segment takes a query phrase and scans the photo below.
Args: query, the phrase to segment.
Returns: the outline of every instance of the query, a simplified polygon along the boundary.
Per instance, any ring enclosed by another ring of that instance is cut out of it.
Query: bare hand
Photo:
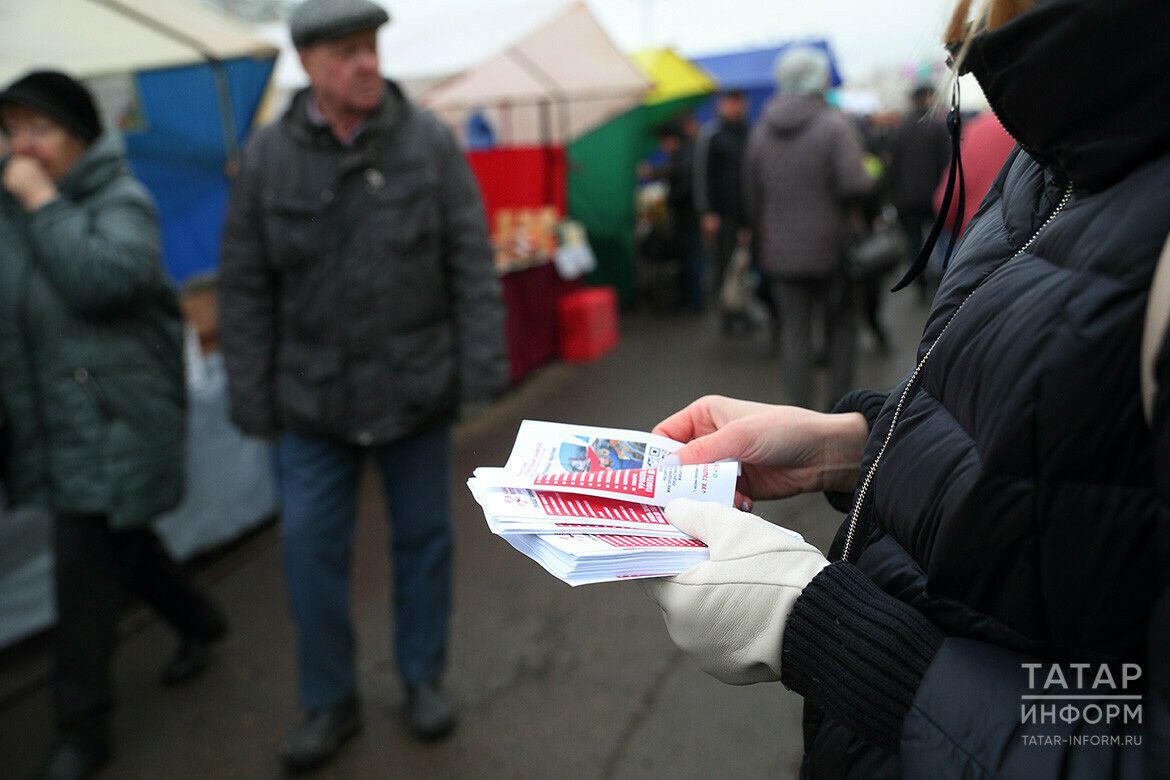
[[[752,233],[750,228],[742,227],[737,230],[737,244],[741,247],[747,247],[751,245]]]
[[[687,444],[675,453],[681,464],[709,463],[730,458],[743,464],[736,504],[741,507],[743,499],[766,500],[825,490],[851,491],[856,481],[868,433],[867,423],[860,413],[825,414],[797,407],[771,405],[716,396],[705,396],[655,426],[653,432]]]
[[[8,161],[4,169],[3,185],[21,204],[28,211],[33,211],[48,203],[57,197],[57,190],[54,182],[39,162],[33,158],[22,155],[14,155]]]
[[[708,236],[713,236],[718,233],[721,223],[721,218],[717,213],[711,212],[707,212],[702,215],[701,220],[701,228],[703,233]]]

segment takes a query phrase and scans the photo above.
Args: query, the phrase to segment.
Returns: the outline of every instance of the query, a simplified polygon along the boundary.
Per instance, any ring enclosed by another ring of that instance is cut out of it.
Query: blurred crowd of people
[[[917,83],[907,96],[909,107],[905,114],[848,115],[829,104],[831,64],[825,51],[816,47],[797,47],[782,54],[774,65],[777,94],[750,125],[747,96],[731,89],[717,95],[714,118],[700,125],[691,113],[658,127],[660,165],[642,168],[643,179],[664,185],[666,210],[660,216],[644,218],[639,248],[643,265],[669,265],[677,272],[668,278],[647,278],[647,285],[678,284],[673,303],[693,314],[716,308],[725,334],[746,334],[769,327],[780,354],[785,385],[793,404],[826,408],[851,387],[860,317],[876,350],[886,353],[891,342],[881,312],[894,272],[913,261],[928,242],[942,205],[951,153],[951,136],[931,82]],[[965,213],[968,218],[987,192],[1014,143],[991,112],[969,117],[964,139]],[[932,249],[927,271],[915,278],[923,304],[935,288],[956,222],[956,199]],[[813,371],[819,364],[828,368],[827,395],[813,399]],[[670,299],[659,289],[647,291],[657,300]]]

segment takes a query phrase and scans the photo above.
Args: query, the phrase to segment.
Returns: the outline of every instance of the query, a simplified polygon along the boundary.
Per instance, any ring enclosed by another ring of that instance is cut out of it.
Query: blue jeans
[[[276,448],[280,493],[284,561],[288,591],[298,634],[301,704],[307,711],[332,705],[356,694],[353,633],[348,606],[350,560],[358,482],[365,456],[372,455],[383,480],[391,529],[394,582],[395,648],[399,671],[406,684],[436,681],[444,668],[451,594],[452,544],[449,495],[450,429],[446,427],[381,445],[361,447],[331,439],[295,433],[284,433]]]

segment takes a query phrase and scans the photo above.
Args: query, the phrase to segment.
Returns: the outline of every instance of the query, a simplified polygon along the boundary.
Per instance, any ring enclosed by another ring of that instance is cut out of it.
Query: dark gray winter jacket
[[[387,442],[451,419],[461,399],[480,400],[500,392],[507,382],[502,303],[478,189],[452,134],[431,115],[414,108],[395,85],[389,82],[386,97],[350,148],[339,143],[329,129],[308,119],[309,89],[298,94],[281,120],[259,131],[249,143],[231,198],[220,263],[221,339],[228,369],[233,420],[248,434],[267,437],[288,429],[364,444]]]
[[[0,396],[7,415],[6,487],[13,504],[45,506],[59,512],[103,514],[115,530],[141,527],[180,501],[183,483],[186,390],[182,362],[182,325],[176,296],[160,261],[158,223],[151,197],[127,168],[122,139],[109,130],[98,137],[58,186],[60,197],[30,213],[0,187]]]
[[[759,248],[759,265],[768,276],[787,279],[823,278],[841,271],[845,224],[845,203],[869,192],[875,184],[862,165],[862,146],[856,130],[841,112],[828,106],[820,95],[780,96],[767,105],[764,116],[752,129],[744,161],[744,205]]]

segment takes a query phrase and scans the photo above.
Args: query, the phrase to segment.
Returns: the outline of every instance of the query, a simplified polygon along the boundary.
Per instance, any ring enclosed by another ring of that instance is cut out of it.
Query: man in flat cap
[[[290,772],[326,763],[360,727],[352,629],[348,613],[348,576],[357,484],[364,460],[372,459],[383,482],[392,529],[396,659],[407,693],[407,722],[419,738],[439,738],[454,727],[453,710],[437,686],[444,667],[451,584],[449,493],[450,426],[460,402],[488,399],[503,389],[507,380],[502,303],[480,199],[471,173],[451,133],[432,116],[412,106],[397,85],[380,77],[375,30],[389,20],[385,9],[366,0],[306,0],[291,15],[291,34],[310,82],[279,121],[259,131],[248,145],[233,191],[224,235],[220,283],[222,345],[229,373],[232,418],[245,433],[274,440],[279,471],[282,535],[287,583],[299,640],[300,698],[307,717],[282,747],[282,759]]]

